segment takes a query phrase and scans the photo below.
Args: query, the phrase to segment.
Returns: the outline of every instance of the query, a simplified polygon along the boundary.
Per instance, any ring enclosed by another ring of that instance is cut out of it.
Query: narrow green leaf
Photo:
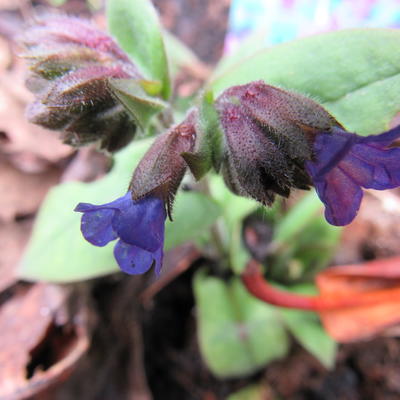
[[[188,65],[192,65],[200,62],[198,58],[192,50],[177,37],[168,31],[164,30],[163,33],[164,41],[168,58],[169,67],[170,67],[171,76],[175,77],[179,70],[183,67]]]
[[[209,85],[218,93],[230,86],[246,83],[250,81],[261,79],[270,84],[297,91],[310,96],[320,102],[341,122],[350,130],[362,134],[376,133],[388,128],[391,120],[400,110],[399,94],[400,88],[400,30],[391,29],[352,29],[317,35],[276,46],[260,51],[244,60],[242,59],[235,65],[219,71],[220,75],[213,76]]]
[[[322,204],[315,192],[312,192],[307,194],[291,209],[289,211],[278,224],[274,234],[274,240],[278,242],[286,242],[291,238],[300,232],[321,212]]]
[[[236,377],[250,374],[274,359],[285,356],[288,350],[288,338],[279,320],[278,314],[276,309],[252,297],[245,289],[237,277],[226,283],[220,279],[213,277],[207,277],[204,270],[196,274],[194,281],[194,291],[196,300],[199,342],[202,354],[211,371],[219,377]]]
[[[109,79],[109,83],[114,94],[124,107],[132,116],[143,131],[146,129],[152,117],[166,107],[168,107],[166,103],[154,97],[147,95],[140,82],[130,79]]]
[[[108,26],[111,33],[117,40],[122,49],[127,53],[138,66],[148,79],[163,82],[162,94],[165,99],[169,97],[170,91],[170,84],[167,60],[159,21],[157,13],[150,0],[107,0],[107,10]]]

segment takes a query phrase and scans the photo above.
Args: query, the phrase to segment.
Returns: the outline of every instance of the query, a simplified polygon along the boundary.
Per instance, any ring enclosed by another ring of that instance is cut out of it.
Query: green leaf
[[[114,94],[124,107],[129,112],[140,127],[144,132],[147,127],[151,118],[167,106],[166,103],[154,97],[148,95],[138,81],[131,79],[109,79],[109,83]]]
[[[150,0],[107,0],[107,10],[108,26],[111,33],[117,40],[122,49],[127,53],[138,66],[148,79],[162,82],[162,95],[166,100],[170,94],[170,84],[167,60],[159,21],[157,13]]]
[[[197,308],[198,334],[201,352],[211,371],[217,376],[223,378],[243,376],[254,372],[273,360],[285,356],[288,350],[288,338],[280,321],[277,309],[254,298],[247,292],[238,278],[234,278],[227,283],[217,277],[207,277],[203,270],[196,274],[194,281],[194,290]]]
[[[53,6],[57,7],[61,6],[66,3],[67,0],[50,0],[50,4]]]
[[[282,309],[281,312],[283,318],[289,330],[295,338],[302,346],[319,360],[326,368],[330,369],[334,367],[336,357],[337,345],[327,334],[324,330],[315,314],[310,312],[295,310],[286,310]]]
[[[108,274],[119,270],[113,256],[113,242],[104,247],[96,247],[88,243],[83,237],[80,231],[80,224],[81,214],[73,211],[78,202],[87,202],[97,204],[107,203],[123,195],[126,191],[133,170],[152,141],[147,139],[135,142],[117,155],[115,159],[115,165],[111,172],[103,178],[91,183],[72,182],[59,185],[52,189],[47,196],[38,214],[30,242],[24,255],[19,270],[19,278],[36,281],[67,282],[82,280]],[[166,222],[165,251],[186,241],[197,238],[200,233],[213,223],[219,212],[218,206],[209,198],[199,193],[187,192],[180,192],[177,196],[174,211],[174,223]]]
[[[185,66],[200,63],[199,59],[191,49],[178,38],[174,35],[168,31],[164,30],[163,34],[170,70],[172,77],[175,77],[180,69]]]
[[[244,60],[240,60],[237,64],[225,69],[212,77],[209,86],[219,93],[228,87],[260,79],[268,83],[308,95],[320,102],[341,122],[350,130],[362,134],[372,134],[387,129],[391,120],[400,110],[399,94],[400,88],[400,30],[378,29],[352,29],[317,35],[265,49]]]
[[[215,221],[221,213],[221,209],[219,205],[209,197],[197,192],[179,192],[174,203],[173,214],[173,221],[167,221],[166,226],[165,248],[170,249],[186,241],[195,239],[208,229]]]
[[[117,154],[114,166],[110,173],[103,178],[92,183],[70,182],[59,185],[50,190],[37,215],[33,232],[19,268],[19,276],[24,279],[31,280],[41,280],[57,282],[66,282],[80,280],[103,275],[117,270],[117,266],[113,258],[113,243],[103,247],[96,247],[87,242],[81,234],[80,229],[81,214],[73,211],[79,202],[85,202],[100,204],[111,201],[125,193],[131,176],[131,172],[150,145],[151,140],[136,141]]]
[[[272,398],[271,397],[266,395],[267,390],[265,386],[265,384],[252,384],[254,385],[249,385],[232,394],[228,396],[227,400],[264,400],[268,398],[268,399],[272,400]]]
[[[287,242],[296,235],[304,230],[311,221],[315,219],[322,208],[322,204],[315,192],[312,192],[307,194],[292,208],[289,211],[279,222],[274,234],[274,240],[277,242]]]
[[[310,278],[318,271],[327,266],[338,243],[342,229],[331,225],[326,222],[321,212],[322,204],[314,191],[307,194],[296,204],[290,209],[284,217],[277,221],[271,247],[276,249],[270,265],[270,277],[277,280],[289,281],[293,281]]]
[[[252,33],[242,41],[234,52],[231,52],[221,58],[215,68],[213,72],[213,76],[219,76],[249,57],[253,56],[255,53],[266,49],[265,38],[268,33],[268,28],[264,27]]]
[[[244,269],[250,257],[250,255],[244,246],[242,239],[242,222],[245,217],[254,211],[259,207],[258,203],[253,200],[235,195],[225,185],[221,176],[213,175],[209,180],[212,197],[220,204],[223,213],[222,215],[226,231],[226,244],[229,254],[229,260],[231,268],[236,274],[240,274]]]

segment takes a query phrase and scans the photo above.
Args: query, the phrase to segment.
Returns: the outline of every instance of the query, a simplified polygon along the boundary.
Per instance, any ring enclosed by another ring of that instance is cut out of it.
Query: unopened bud
[[[61,130],[64,142],[74,146],[79,146],[98,141],[101,148],[111,151],[117,150],[125,145],[133,138],[136,128],[135,120],[115,98],[109,84],[109,79],[143,79],[136,68],[112,39],[89,22],[81,19],[62,16],[51,16],[46,19],[40,20],[21,37],[21,42],[26,48],[25,56],[30,62],[31,75],[28,79],[27,86],[36,96],[36,101],[28,107],[27,113],[28,119],[32,122],[54,130]]]
[[[331,115],[315,102],[304,96],[277,88],[258,81],[228,89],[217,99],[216,106],[225,138],[225,152],[222,169],[226,183],[237,194],[251,197],[265,204],[272,204],[275,194],[288,197],[292,188],[307,189],[312,185],[311,179],[305,169],[305,162],[314,158],[313,143],[318,132],[323,131],[328,131],[333,127],[341,126]]]
[[[191,152],[194,147],[196,137],[195,124],[195,113],[193,110],[184,121],[158,137],[138,165],[134,172],[130,187],[132,194],[134,200],[138,200],[150,194],[154,194],[162,197],[167,208],[170,218],[174,197],[181,182],[187,167],[186,161],[182,158],[182,153]]]

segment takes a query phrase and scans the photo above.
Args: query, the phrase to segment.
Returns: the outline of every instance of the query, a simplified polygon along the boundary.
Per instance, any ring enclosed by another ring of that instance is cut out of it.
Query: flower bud
[[[54,130],[62,130],[62,141],[73,146],[79,146],[98,141],[102,149],[114,151],[126,145],[135,136],[136,124],[133,118],[115,98],[109,84],[109,79],[143,79],[134,65],[110,37],[85,20],[63,16],[51,16],[47,18],[39,20],[37,24],[29,29],[20,39],[26,50],[24,56],[29,60],[31,75],[27,81],[27,86],[36,96],[36,101],[27,108],[28,119],[32,122]]]
[[[195,124],[195,113],[193,110],[183,122],[173,127],[168,131],[158,137],[142,159],[134,172],[129,189],[132,193],[133,200],[136,201],[150,194],[157,195],[163,199],[170,217],[174,197],[183,177],[187,167],[186,163],[182,157],[182,153],[191,152],[194,147],[196,137]]]
[[[328,131],[333,127],[341,126],[331,115],[315,102],[304,96],[277,88],[259,81],[244,85],[232,87],[224,92],[216,101],[216,106],[225,138],[225,151],[222,170],[226,182],[232,191],[240,195],[249,196],[269,206],[273,201],[276,193],[288,198],[291,188],[308,189],[312,184],[311,179],[305,168],[305,161],[312,159],[314,155],[313,143],[319,131]]]

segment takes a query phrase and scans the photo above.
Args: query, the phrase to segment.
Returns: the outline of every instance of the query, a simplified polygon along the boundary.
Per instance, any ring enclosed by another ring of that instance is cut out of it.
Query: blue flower
[[[312,179],[318,195],[325,206],[325,217],[330,224],[339,226],[348,224],[356,217],[363,195],[362,188],[381,190],[394,188],[400,186],[400,148],[391,147],[394,141],[400,137],[400,126],[378,135],[374,135],[363,137],[345,131],[339,128],[332,128],[331,132],[322,132],[317,135],[314,144],[315,160],[306,162],[306,168]]]
[[[132,193],[128,193],[112,202],[101,205],[94,205],[86,203],[79,203],[75,209],[75,211],[84,213],[81,220],[81,231],[86,240],[96,246],[104,246],[113,240],[119,239],[114,248],[114,256],[122,270],[129,274],[141,274],[146,272],[154,265],[156,274],[160,272],[162,264],[164,235],[164,226],[166,215],[163,199],[150,195],[136,201],[132,200]]]

